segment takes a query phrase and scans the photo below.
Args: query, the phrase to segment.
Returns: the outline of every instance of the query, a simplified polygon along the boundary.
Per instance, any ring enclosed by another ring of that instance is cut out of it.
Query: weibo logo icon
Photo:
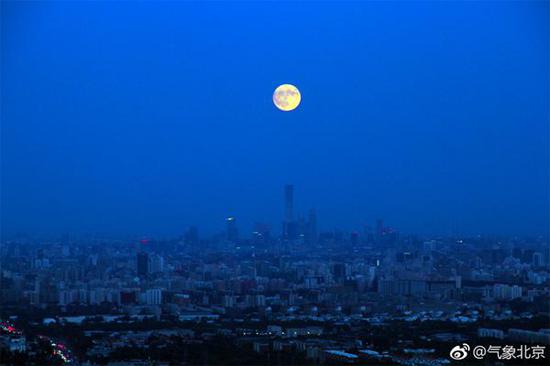
[[[450,352],[450,357],[454,360],[461,360],[465,359],[468,355],[468,351],[470,350],[470,346],[468,344],[464,343],[463,342],[462,346],[458,345],[452,348]]]

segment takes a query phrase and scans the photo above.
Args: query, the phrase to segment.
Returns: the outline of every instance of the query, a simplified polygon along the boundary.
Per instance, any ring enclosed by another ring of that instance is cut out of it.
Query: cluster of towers
[[[302,216],[295,219],[294,214],[294,185],[286,185],[284,188],[284,204],[285,204],[283,225],[282,232],[282,238],[285,240],[295,240],[302,239],[308,243],[315,243],[317,239],[317,221],[315,209],[310,209],[307,220]]]
[[[306,243],[312,244],[316,243],[318,238],[316,213],[314,209],[310,209],[306,218],[302,216],[295,217],[294,210],[294,186],[289,184],[284,186],[284,212],[281,238],[286,241],[302,240]],[[236,243],[239,239],[239,231],[237,225],[237,221],[235,217],[231,216],[225,219],[225,231],[223,234],[223,239],[228,242],[232,242]],[[261,223],[255,223],[252,239],[254,243],[265,243],[270,241],[271,237],[269,225]],[[184,234],[184,242],[189,245],[198,245],[200,241],[197,226],[191,226]]]

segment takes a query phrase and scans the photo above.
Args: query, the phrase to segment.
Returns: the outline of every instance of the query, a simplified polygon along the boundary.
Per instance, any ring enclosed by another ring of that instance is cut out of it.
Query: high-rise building
[[[149,257],[147,253],[145,252],[138,252],[137,255],[137,272],[138,276],[146,276],[149,272]]]
[[[511,286],[506,284],[493,284],[493,297],[497,299],[511,300],[522,297],[522,287],[515,285]]]
[[[365,241],[367,244],[371,244],[374,243],[375,239],[375,237],[371,226],[367,225],[365,225],[364,228],[364,235]]]
[[[291,221],[289,222],[284,222],[283,225],[283,238],[289,240],[296,240],[299,236],[299,223],[295,221]]]
[[[284,221],[287,222],[292,222],[294,218],[293,215],[293,198],[294,194],[293,193],[294,189],[293,185],[286,185],[284,191],[285,212]]]
[[[158,305],[162,304],[162,289],[148,289],[145,293],[145,301],[147,305]]]
[[[382,236],[384,233],[384,224],[382,219],[378,219],[376,222],[376,234],[378,238],[382,237]]]
[[[294,214],[293,210],[294,202],[293,204],[294,189],[293,185],[285,185],[284,190],[284,206],[285,208],[283,224],[283,238],[287,240],[294,240],[298,238],[299,234],[299,226],[298,222],[294,221]]]
[[[164,270],[164,260],[162,256],[155,254],[149,257],[149,272],[152,273],[156,273],[163,272]]]
[[[359,244],[359,233],[357,231],[353,231],[350,235],[350,239],[351,245],[355,246]]]
[[[306,242],[309,244],[315,244],[317,241],[317,221],[316,212],[314,209],[310,209],[309,212],[307,225],[306,238]]]
[[[254,226],[253,237],[253,241],[255,244],[259,244],[266,243],[270,241],[270,228],[268,224],[256,222]]]
[[[226,238],[228,241],[235,242],[238,240],[238,229],[236,225],[236,221],[235,217],[230,217],[226,218]]]
[[[538,267],[544,266],[543,265],[543,258],[541,253],[539,252],[534,252],[532,255],[532,262],[533,266]]]
[[[195,246],[199,244],[199,237],[198,228],[195,226],[190,226],[184,235],[184,240],[185,244],[191,246]]]

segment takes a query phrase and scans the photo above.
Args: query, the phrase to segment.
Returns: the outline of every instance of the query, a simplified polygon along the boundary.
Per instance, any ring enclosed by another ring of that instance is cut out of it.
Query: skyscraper
[[[192,226],[188,228],[188,229],[184,234],[184,241],[186,245],[194,246],[199,244],[199,236],[198,229],[196,226]]]
[[[253,238],[253,242],[256,244],[266,243],[270,241],[270,228],[268,224],[258,222],[254,224]]]
[[[317,221],[316,212],[314,209],[310,209],[309,212],[307,225],[306,240],[308,244],[315,244],[317,241]]]
[[[156,273],[163,272],[164,270],[164,258],[161,256],[157,254],[153,254],[149,259],[149,272],[152,273]]]
[[[358,245],[359,243],[359,233],[357,231],[353,231],[350,235],[350,243],[354,246]]]
[[[376,234],[379,238],[380,237],[383,235],[384,231],[384,224],[382,219],[377,219],[376,224]]]
[[[293,217],[293,185],[286,185],[284,191],[285,210],[285,214],[284,218],[285,222],[292,222],[294,218]]]
[[[226,238],[228,241],[235,242],[238,240],[238,229],[236,225],[236,221],[235,217],[227,217],[226,220]]]
[[[149,257],[147,253],[145,252],[138,252],[137,255],[137,272],[138,276],[145,276],[148,274],[149,270]]]
[[[284,190],[284,206],[285,208],[283,224],[283,238],[287,240],[294,240],[298,238],[298,223],[294,221],[293,202],[293,185],[285,185]]]

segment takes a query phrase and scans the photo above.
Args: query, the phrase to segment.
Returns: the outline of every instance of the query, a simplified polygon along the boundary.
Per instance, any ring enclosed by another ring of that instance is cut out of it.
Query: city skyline
[[[432,234],[549,235],[548,18],[548,2],[434,3],[257,3],[251,4],[127,3],[2,2],[2,34],[1,233],[7,238],[19,233],[37,236],[94,233],[115,236],[141,235],[176,236],[188,225],[198,225],[203,233],[218,232],[228,214],[237,217],[241,230],[249,230],[257,220],[278,227],[281,217],[281,187],[291,182],[296,188],[296,213],[316,208],[320,229],[356,230],[380,217],[407,233]],[[283,113],[272,102],[273,89],[285,82],[299,87],[302,100],[298,109]]]
[[[550,354],[550,1],[28,1],[0,0],[0,364],[18,366],[215,366],[314,366],[373,365],[384,366],[547,365]]]
[[[219,226],[210,225],[211,231],[203,231],[204,227],[193,223],[183,225],[180,231],[173,233],[161,235],[153,233],[129,233],[116,235],[99,232],[72,233],[68,232],[40,236],[36,238],[71,238],[100,237],[113,239],[118,238],[122,239],[141,238],[140,240],[160,239],[164,240],[184,237],[192,230],[195,237],[202,239],[214,239],[220,235],[224,236],[230,241],[234,241],[246,239],[253,239],[257,232],[257,227],[261,226],[275,238],[283,240],[296,240],[301,235],[307,235],[308,230],[313,230],[316,236],[320,233],[332,233],[336,232],[348,235],[355,235],[364,236],[368,231],[379,232],[386,222],[384,218],[377,217],[365,222],[361,226],[344,228],[327,225],[319,228],[317,210],[313,207],[299,211],[295,211],[294,184],[286,184],[283,186],[281,218],[277,223],[259,220],[255,220],[248,226],[240,222],[239,217],[235,215],[228,215],[217,220]],[[467,233],[461,232],[456,228],[448,232],[425,233],[416,231],[407,232],[401,231],[399,227],[392,223],[386,228],[404,235],[410,235],[428,238],[432,236],[449,237],[471,237],[475,236],[486,237],[511,237],[515,236],[548,239],[544,234],[508,235],[500,233]],[[3,237],[4,240],[16,239],[35,236],[24,233],[18,233],[10,237]],[[313,222],[313,228],[308,227]],[[298,229],[299,224],[303,226]]]

